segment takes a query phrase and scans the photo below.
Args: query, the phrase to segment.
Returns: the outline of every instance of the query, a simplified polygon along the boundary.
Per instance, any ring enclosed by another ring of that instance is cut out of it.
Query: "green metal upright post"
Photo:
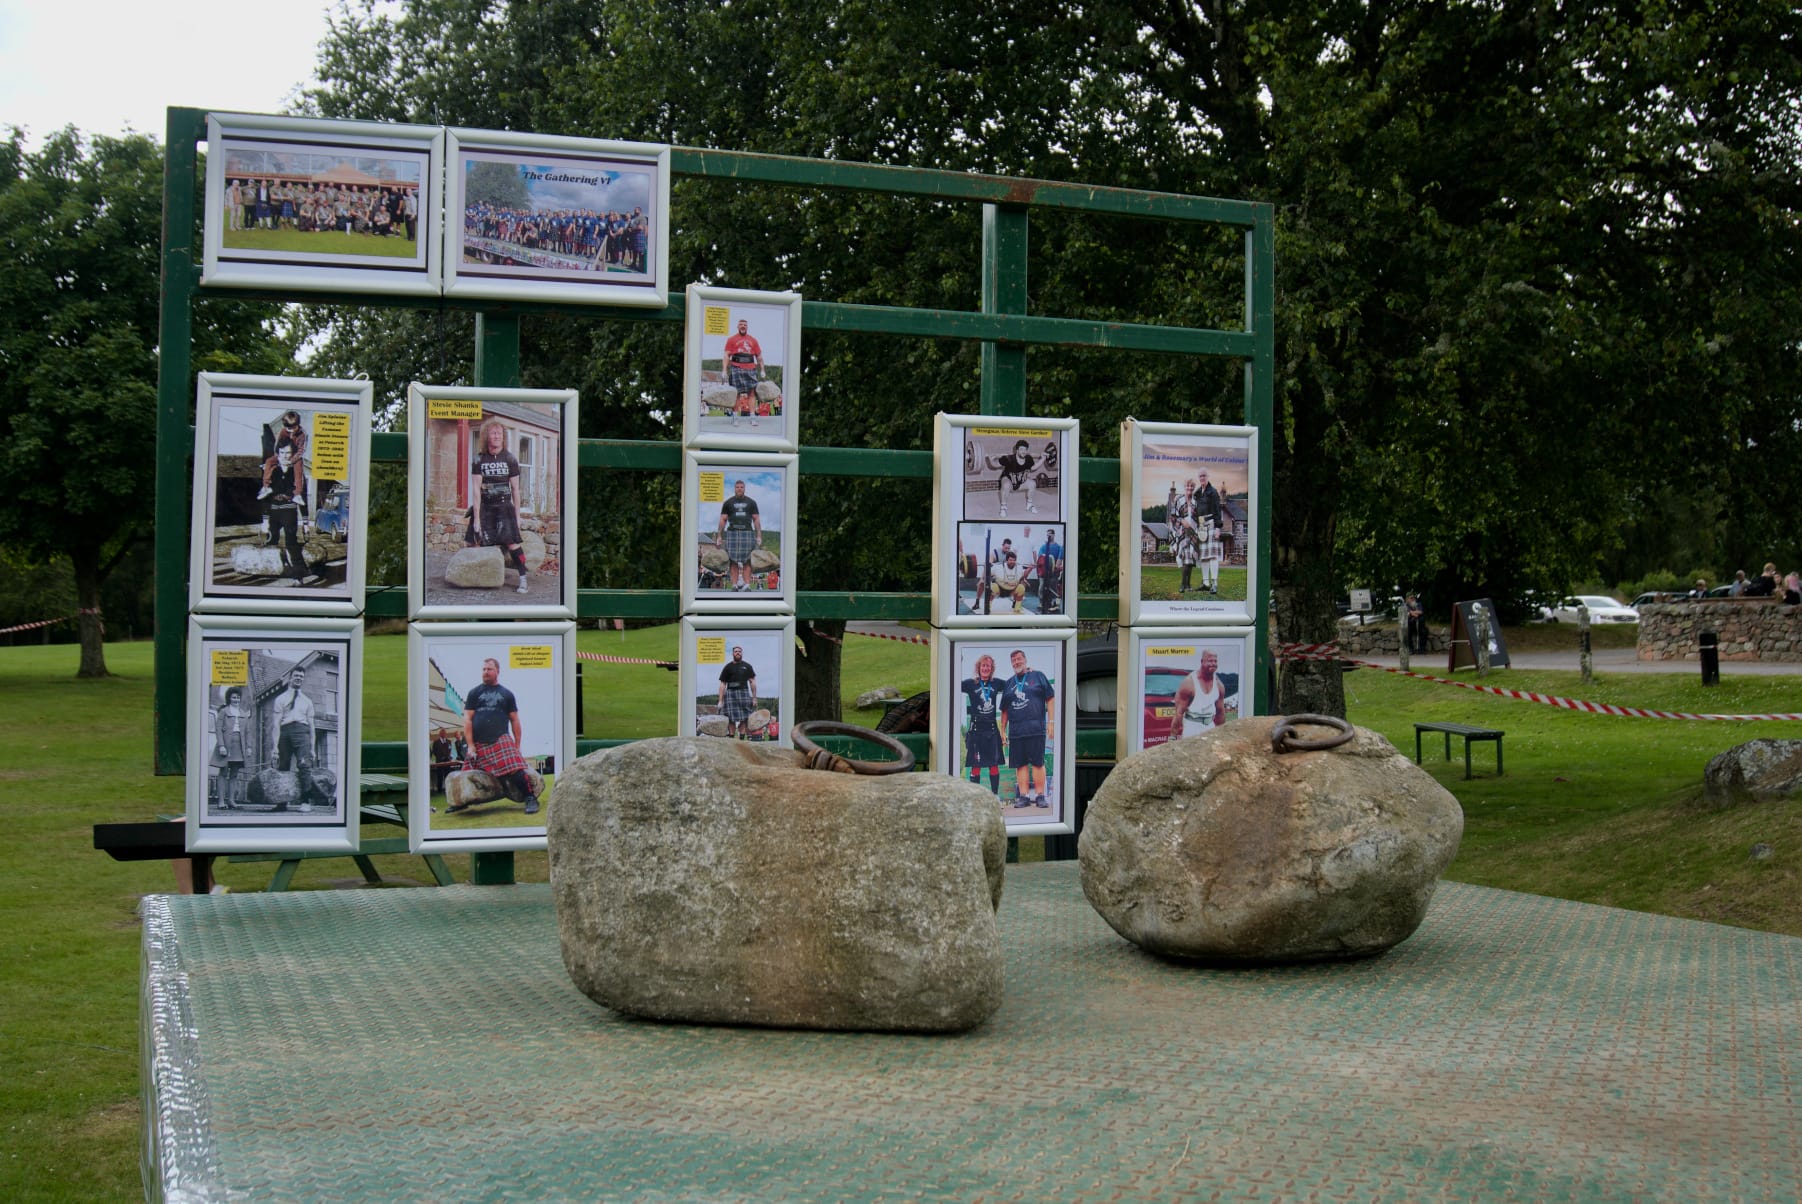
[[[1244,421],[1260,431],[1256,493],[1259,500],[1258,522],[1254,537],[1257,542],[1256,579],[1249,583],[1252,611],[1256,618],[1255,656],[1261,681],[1274,682],[1274,667],[1269,644],[1272,521],[1276,427],[1274,421],[1275,292],[1274,287],[1274,208],[1266,203],[1256,206],[1254,223],[1245,236],[1246,286],[1246,328],[1254,337],[1254,350],[1245,367]],[[1274,699],[1274,690],[1259,690],[1264,714]]]
[[[185,656],[188,540],[164,538],[163,533],[188,531],[186,500],[191,446],[188,407],[193,395],[191,385],[192,308],[197,272],[194,260],[194,182],[197,166],[198,123],[191,110],[169,109],[166,124],[158,372],[154,513],[157,535],[154,590],[154,772],[171,775],[183,773],[186,694]]]
[[[987,204],[983,205],[981,303],[983,314],[1026,314],[1028,300],[1027,264],[1028,214],[1024,206]],[[1023,415],[1025,411],[1026,383],[1026,349],[1024,344],[983,341],[981,348],[980,410],[983,414]]]
[[[520,320],[517,314],[496,314],[481,312],[476,315],[475,383],[478,388],[518,388],[521,383],[520,345]],[[471,882],[480,885],[507,885],[516,882],[515,860],[512,851],[472,853]]]

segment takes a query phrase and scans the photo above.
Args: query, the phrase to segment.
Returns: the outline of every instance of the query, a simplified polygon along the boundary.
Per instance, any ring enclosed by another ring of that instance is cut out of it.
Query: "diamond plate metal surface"
[[[953,1038],[667,1026],[623,1019],[578,994],[563,971],[547,886],[171,898],[159,938],[198,1041],[180,1087],[209,1125],[206,1168],[165,1168],[200,1196],[270,1199],[1005,1200],[1797,1200],[1802,1178],[1802,940],[1475,887],[1444,883],[1420,932],[1384,957],[1359,962],[1257,970],[1211,970],[1156,960],[1116,936],[1083,901],[1075,862],[1010,866],[1001,918],[1009,984],[1003,1008],[982,1028]]]

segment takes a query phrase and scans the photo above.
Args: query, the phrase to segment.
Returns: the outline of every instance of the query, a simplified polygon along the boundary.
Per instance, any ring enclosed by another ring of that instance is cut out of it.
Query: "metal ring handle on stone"
[[[1354,736],[1353,726],[1344,719],[1325,715],[1308,713],[1282,717],[1270,732],[1274,753],[1329,750],[1349,742]],[[1304,739],[1297,736],[1294,729],[1303,725],[1318,725],[1336,729],[1337,735],[1321,739]]]
[[[803,722],[791,728],[792,740],[806,767],[832,771],[846,771],[865,776],[878,776],[908,772],[915,767],[915,757],[907,747],[890,735],[855,725],[836,721],[815,720]],[[843,758],[821,748],[810,739],[812,735],[837,736],[873,743],[896,754],[897,760],[876,762]]]

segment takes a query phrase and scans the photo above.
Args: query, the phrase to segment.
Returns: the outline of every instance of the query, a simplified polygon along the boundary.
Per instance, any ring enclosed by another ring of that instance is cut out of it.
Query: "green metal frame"
[[[1260,431],[1256,579],[1248,583],[1252,599],[1269,596],[1274,346],[1274,210],[1267,204],[939,171],[677,147],[672,149],[672,174],[812,189],[866,191],[983,205],[980,312],[804,301],[802,329],[972,340],[981,342],[981,413],[1016,416],[1025,412],[1027,345],[1052,345],[1244,360],[1244,422]],[[1243,330],[1223,330],[1064,319],[1027,314],[1028,218],[1034,208],[1229,226],[1244,230],[1245,294]],[[187,574],[190,535],[187,495],[193,439],[192,307],[200,286],[196,247],[197,146],[205,139],[205,109],[170,108],[167,114],[155,510],[157,524],[154,766],[158,775],[183,773]],[[662,310],[320,293],[296,294],[233,289],[232,296],[471,311],[477,312],[476,385],[501,388],[520,384],[519,321],[524,314],[555,312],[611,321],[684,321],[686,304],[679,294]],[[802,474],[931,478],[931,452],[817,447],[800,448]],[[800,591],[796,609],[799,619],[926,619],[929,594]],[[580,467],[679,472],[680,443],[584,438],[579,445]],[[677,618],[678,590],[580,590],[579,617]],[[1079,480],[1086,486],[1119,484],[1118,458],[1082,457]],[[405,770],[403,743],[365,743],[365,769]],[[405,616],[405,590],[397,587],[370,593],[368,611],[375,616]],[[1077,617],[1112,620],[1118,613],[1114,594],[1081,594]],[[373,460],[405,462],[406,436],[377,433],[372,442]],[[1112,757],[1114,735],[1090,732],[1078,737],[1079,756]],[[1257,671],[1268,680],[1267,614],[1258,612]],[[587,739],[583,751],[617,742]]]

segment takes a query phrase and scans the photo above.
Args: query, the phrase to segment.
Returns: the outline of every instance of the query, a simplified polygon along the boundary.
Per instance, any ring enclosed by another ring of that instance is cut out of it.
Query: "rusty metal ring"
[[[873,743],[897,755],[897,760],[876,762],[837,758],[859,775],[877,776],[909,772],[915,767],[915,757],[908,748],[890,735],[852,724],[834,721],[816,720],[797,724],[790,730],[794,745],[810,764],[830,764],[835,755],[820,748],[809,738],[813,735],[838,736]]]
[[[1332,749],[1349,742],[1354,734],[1352,725],[1344,719],[1326,715],[1307,713],[1283,717],[1271,730],[1271,740],[1274,752],[1313,751]],[[1336,729],[1338,734],[1330,738],[1308,740],[1297,737],[1293,729],[1302,725],[1319,725]]]

